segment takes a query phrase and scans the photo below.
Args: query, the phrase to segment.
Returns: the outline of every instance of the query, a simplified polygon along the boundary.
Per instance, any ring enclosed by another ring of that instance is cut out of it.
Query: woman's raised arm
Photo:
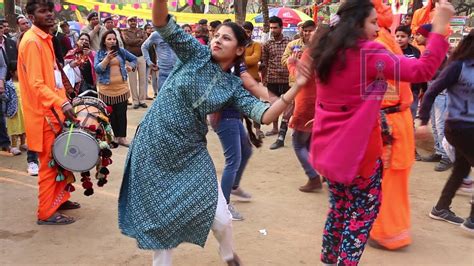
[[[153,0],[152,19],[153,24],[158,27],[162,27],[166,25],[168,21],[167,19],[168,15],[168,9],[167,5],[168,1],[166,0]]]

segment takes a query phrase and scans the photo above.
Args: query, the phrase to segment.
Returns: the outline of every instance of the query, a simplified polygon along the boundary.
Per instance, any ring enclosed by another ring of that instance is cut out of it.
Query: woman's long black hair
[[[370,14],[374,7],[370,0],[348,0],[341,5],[337,13],[340,18],[339,22],[334,26],[332,26],[330,31],[313,40],[310,47],[316,73],[319,80],[323,83],[327,83],[332,65],[339,60],[343,63],[345,62],[345,50],[356,47],[359,39],[364,38],[364,24],[366,19]]]

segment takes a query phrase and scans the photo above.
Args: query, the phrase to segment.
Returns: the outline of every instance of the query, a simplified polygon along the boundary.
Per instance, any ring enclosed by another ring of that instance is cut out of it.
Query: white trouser
[[[233,259],[233,251],[232,226],[232,217],[228,209],[225,198],[222,192],[220,184],[218,186],[218,201],[217,205],[215,218],[211,228],[215,237],[219,243],[219,253],[223,261],[228,261]],[[172,249],[167,250],[155,250],[153,256],[153,266],[172,266]]]
[[[146,98],[147,94],[147,90],[148,86],[146,68],[146,62],[143,56],[139,56],[141,57],[137,57],[137,62],[136,71],[128,72],[129,80],[129,84],[133,102],[135,104],[145,103]]]

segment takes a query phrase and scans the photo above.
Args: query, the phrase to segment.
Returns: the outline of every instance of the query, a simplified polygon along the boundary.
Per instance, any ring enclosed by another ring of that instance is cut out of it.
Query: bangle
[[[284,98],[284,96],[286,94],[282,94],[280,97],[281,101],[287,105],[290,105],[292,103],[288,101]]]

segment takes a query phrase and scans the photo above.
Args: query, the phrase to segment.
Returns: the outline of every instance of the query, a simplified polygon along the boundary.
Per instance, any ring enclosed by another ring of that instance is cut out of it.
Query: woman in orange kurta
[[[384,146],[384,170],[382,182],[382,201],[380,210],[377,218],[374,223],[370,235],[371,239],[385,248],[392,250],[406,246],[411,243],[411,237],[409,232],[410,226],[410,211],[408,191],[408,180],[411,168],[414,161],[414,130],[410,108],[409,108],[413,99],[409,83],[403,82],[396,83],[392,79],[387,82],[389,86],[382,103],[382,109],[385,114],[386,120],[391,132],[393,139],[392,143]],[[392,14],[389,6],[382,4],[380,0],[373,1],[378,14],[378,23],[381,28],[377,40],[393,53],[403,55],[402,51],[391,34],[387,30],[392,24]]]

